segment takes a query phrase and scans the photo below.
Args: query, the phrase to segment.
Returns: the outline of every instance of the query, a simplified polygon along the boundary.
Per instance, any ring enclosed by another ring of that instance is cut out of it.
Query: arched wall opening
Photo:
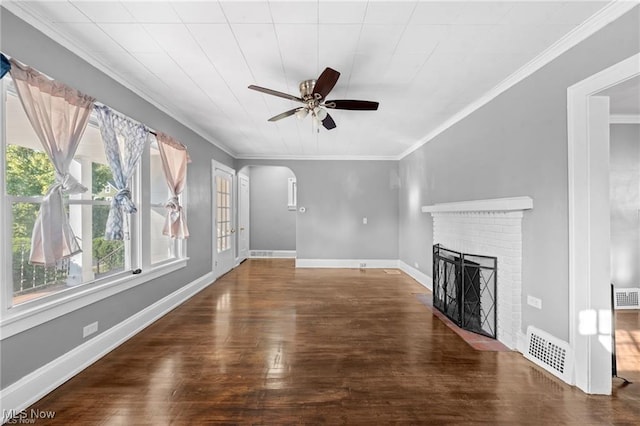
[[[241,168],[238,172],[238,228],[248,228],[247,254],[243,255],[242,240],[238,245],[238,256],[241,262],[245,257],[260,258],[296,258],[297,185],[296,174],[289,167],[268,165],[248,165]],[[248,203],[242,201],[242,181],[245,177],[248,181]]]

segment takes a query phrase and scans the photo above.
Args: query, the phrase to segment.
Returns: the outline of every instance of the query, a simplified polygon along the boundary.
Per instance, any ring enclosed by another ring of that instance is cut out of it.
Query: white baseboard
[[[432,278],[415,268],[400,260],[398,260],[398,268],[414,279],[419,283],[431,291],[433,290],[433,283]]]
[[[398,260],[382,259],[296,259],[296,268],[374,268],[398,268]]]
[[[296,250],[249,250],[249,258],[296,258]]]
[[[38,369],[0,391],[1,413],[12,413],[16,414],[25,409],[129,339],[154,322],[211,284],[214,280],[214,273],[208,273],[125,320]],[[9,419],[1,418],[3,423]]]

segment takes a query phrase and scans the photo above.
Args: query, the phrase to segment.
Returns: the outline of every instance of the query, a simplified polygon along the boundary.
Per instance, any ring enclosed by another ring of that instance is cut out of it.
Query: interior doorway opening
[[[296,258],[297,196],[297,179],[295,174],[289,167],[266,165],[250,165],[239,169],[238,177],[238,264],[248,258]]]
[[[570,344],[574,352],[575,360],[574,383],[586,393],[611,394],[612,386],[612,310],[610,292],[611,285],[610,166],[609,140],[610,136],[610,101],[606,91],[640,76],[640,54],[637,54],[570,87],[567,95],[568,109],[569,231],[569,305]]]
[[[631,382],[640,385],[640,305],[637,300],[640,289],[640,76],[636,76],[598,93],[597,96],[606,96],[609,100],[610,125],[609,130],[609,154],[611,254],[610,259],[614,311],[615,354],[613,372],[617,377],[612,384],[614,390]]]

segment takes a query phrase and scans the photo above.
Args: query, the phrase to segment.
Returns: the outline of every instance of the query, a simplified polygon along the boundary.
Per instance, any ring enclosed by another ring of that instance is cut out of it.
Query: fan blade
[[[350,110],[378,110],[379,102],[356,100],[332,100],[330,101],[326,101],[323,106],[327,108],[335,109]]]
[[[254,90],[264,93],[283,98],[300,102],[304,103],[303,99],[302,99],[298,97],[281,92],[276,91],[271,89],[261,87],[259,86],[251,85],[247,88]]]
[[[323,121],[322,119],[322,125],[328,130],[332,130],[330,129],[336,128],[336,124],[332,118],[328,113],[324,119]]]
[[[315,97],[320,99],[324,99],[329,92],[334,88],[340,75],[341,74],[337,71],[327,67],[321,74],[318,78],[314,87],[313,93]]]
[[[302,109],[304,109],[304,107],[299,107],[287,111],[270,118],[268,121],[273,122],[290,116],[295,114],[297,112]]]

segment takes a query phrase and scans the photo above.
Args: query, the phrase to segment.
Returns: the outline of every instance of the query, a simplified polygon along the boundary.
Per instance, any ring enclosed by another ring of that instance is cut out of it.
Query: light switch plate
[[[527,298],[527,304],[538,309],[541,309],[542,307],[542,303],[541,299],[528,295]]]

